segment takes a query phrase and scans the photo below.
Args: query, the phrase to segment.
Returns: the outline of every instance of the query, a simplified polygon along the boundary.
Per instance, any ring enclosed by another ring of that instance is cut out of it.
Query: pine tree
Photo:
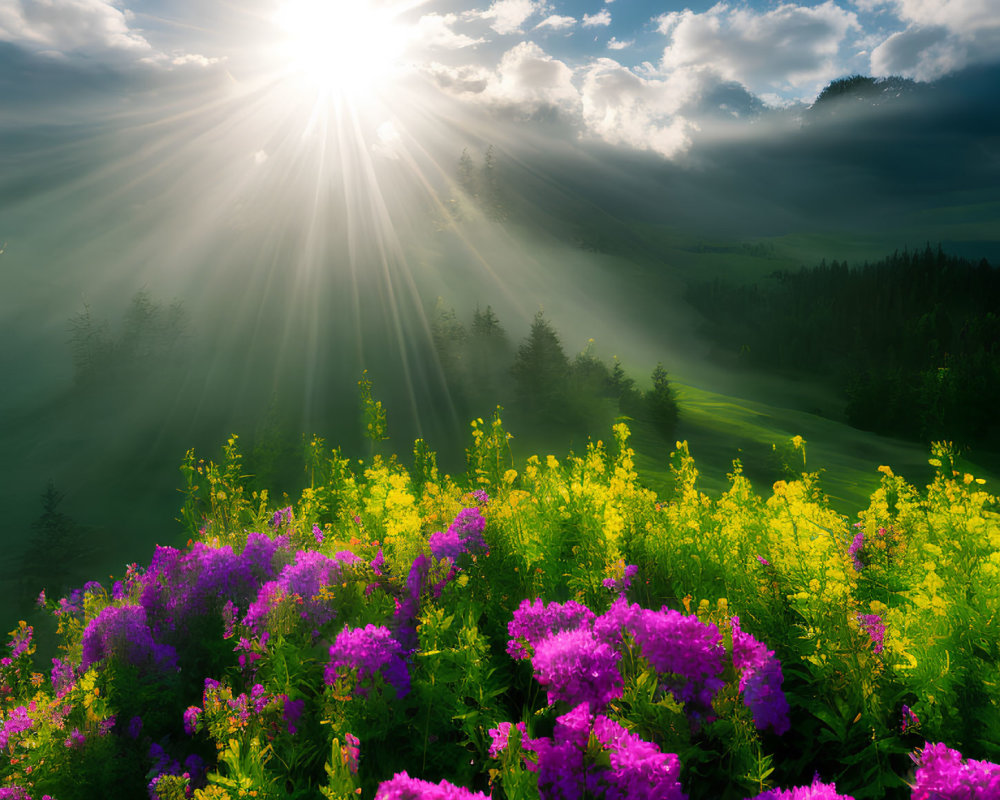
[[[569,362],[556,332],[545,318],[540,310],[535,316],[528,337],[519,348],[511,372],[515,381],[518,404],[540,419],[553,419],[558,417],[566,396],[569,371]]]
[[[652,388],[643,395],[647,418],[662,435],[669,439],[673,437],[674,432],[678,418],[678,407],[672,390],[669,384],[668,375],[662,364],[657,364],[652,374]]]

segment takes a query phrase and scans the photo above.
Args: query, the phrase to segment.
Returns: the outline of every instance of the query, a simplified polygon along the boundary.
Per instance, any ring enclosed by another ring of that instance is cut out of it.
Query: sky
[[[775,108],[811,103],[830,80],[852,74],[898,75],[925,82],[994,59],[1000,51],[1000,10],[992,0],[827,0],[823,2],[640,2],[636,0],[501,0],[479,4],[438,0],[324,2],[307,0],[0,0],[0,58],[8,63],[6,113],[15,114],[16,100],[36,109],[46,98],[63,102],[61,114],[77,99],[122,98],[141,90],[161,93],[229,83],[255,90],[264,82],[299,80],[303,87],[395,102],[393,91],[417,81],[473,110],[487,108],[525,117],[558,114],[578,136],[672,157],[684,152],[699,133],[699,113],[706,98],[736,118],[762,103]]]

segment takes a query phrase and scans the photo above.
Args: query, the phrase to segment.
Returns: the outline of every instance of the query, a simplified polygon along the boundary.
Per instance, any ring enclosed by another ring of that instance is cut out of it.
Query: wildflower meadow
[[[296,499],[251,490],[235,436],[213,462],[189,452],[182,466],[184,547],[158,546],[146,563],[128,565],[110,585],[92,582],[62,598],[38,598],[54,617],[59,649],[43,663],[32,626],[23,621],[11,634],[0,667],[0,798],[332,798],[407,798],[821,800],[880,798],[943,800],[1000,798],[1000,524],[996,500],[975,477],[957,470],[949,447],[933,446],[934,482],[918,490],[883,465],[880,486],[852,519],[831,511],[816,472],[757,491],[735,462],[727,491],[714,499],[699,490],[698,469],[684,442],[671,455],[673,493],[661,497],[640,485],[625,423],[581,453],[513,460],[500,415],[473,423],[465,474],[445,476],[425,442],[417,441],[411,458],[377,455],[359,463],[315,438],[304,445],[305,487]]]

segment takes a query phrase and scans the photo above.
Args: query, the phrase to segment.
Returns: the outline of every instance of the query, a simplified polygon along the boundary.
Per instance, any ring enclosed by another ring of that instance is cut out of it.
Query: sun
[[[401,67],[400,60],[407,42],[407,30],[398,20],[400,9],[380,3],[376,0],[289,0],[281,3],[273,17],[281,38],[280,48],[290,69],[317,89],[340,95],[362,95],[375,89],[398,73]]]

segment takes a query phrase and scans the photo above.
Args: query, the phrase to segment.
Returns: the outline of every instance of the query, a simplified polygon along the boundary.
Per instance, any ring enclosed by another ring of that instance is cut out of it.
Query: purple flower
[[[407,594],[410,599],[416,600],[418,599],[425,584],[431,565],[430,559],[425,554],[421,553],[413,561],[410,568],[407,579]]]
[[[901,727],[901,732],[906,733],[910,728],[919,726],[920,720],[908,705],[904,704],[903,703],[901,711],[902,718]]]
[[[445,532],[436,532],[432,534],[429,540],[429,547],[434,557],[439,560],[448,559],[455,561],[467,551],[464,542],[458,533],[450,529]]]
[[[0,800],[32,800],[31,796],[25,788],[16,785],[14,786],[0,787]],[[50,797],[47,794],[42,799]]]
[[[463,544],[466,552],[473,553],[479,551],[488,552],[488,547],[482,535],[485,528],[485,519],[478,508],[465,508],[460,511],[448,529],[448,533],[453,533],[457,535]]]
[[[883,651],[884,645],[884,641],[885,627],[880,616],[875,614],[857,614],[858,622],[871,639],[873,646],[873,652],[878,655]]]
[[[271,520],[271,527],[276,531],[280,528],[290,525],[293,519],[293,511],[291,506],[275,511]]]
[[[562,700],[575,707],[582,703],[587,703],[592,712],[600,711],[611,699],[622,696],[623,681],[617,665],[621,655],[604,643],[598,641],[589,629],[577,629],[558,632],[543,640],[537,645],[532,662],[537,680],[547,689],[549,705]]]
[[[552,603],[546,605],[540,598],[533,601],[525,599],[514,613],[513,618],[508,625],[509,640],[507,648],[508,655],[518,660],[531,658],[531,651],[543,640],[557,632],[585,627],[589,629],[595,618],[594,613],[587,607],[572,600],[564,604]]]
[[[74,728],[64,742],[64,746],[68,749],[81,749],[85,743],[86,737],[76,728]]]
[[[394,687],[399,698],[403,697],[410,691],[410,678],[406,664],[401,655],[402,649],[400,644],[386,627],[369,624],[364,628],[344,628],[338,635],[329,651],[330,661],[325,671],[324,678],[327,685],[334,685],[338,677],[344,671],[353,669],[357,671],[358,693],[367,697],[368,687],[364,685],[380,672],[386,683]]]
[[[240,624],[258,633],[264,631],[272,613],[286,597],[286,592],[277,581],[268,581],[261,586],[254,601],[249,606]]]
[[[72,663],[68,661],[64,661],[58,658],[52,658],[51,681],[52,685],[58,696],[62,696],[67,692],[71,690],[75,681],[75,671]]]
[[[184,730],[187,735],[192,736],[197,732],[202,713],[202,709],[197,706],[189,706],[183,713]]]
[[[285,696],[283,711],[283,720],[287,726],[288,733],[293,734],[297,733],[297,723],[301,717],[305,704],[305,699],[290,700]]]
[[[385,558],[382,550],[380,547],[376,555],[370,563],[371,568],[376,576],[382,577],[384,573],[383,571],[385,566]]]
[[[353,552],[348,550],[342,550],[335,553],[334,558],[335,561],[345,566],[352,566],[360,563],[364,560]]]
[[[111,715],[106,718],[99,721],[98,724],[98,732],[99,736],[104,737],[109,735],[111,731],[117,723],[117,719],[116,715]]]
[[[620,573],[613,577],[602,580],[602,585],[606,588],[619,593],[623,597],[631,586],[632,580],[638,572],[638,565],[625,565],[623,560],[619,560],[615,568],[617,573],[620,569]]]
[[[344,736],[343,752],[347,759],[347,763],[350,773],[356,775],[359,767],[360,745],[360,740],[355,736],[348,732]]]
[[[620,647],[623,643],[623,632],[632,635],[632,631],[639,620],[643,610],[638,604],[629,604],[624,595],[620,595],[612,604],[608,611],[594,620],[593,625],[594,634],[600,640],[616,648]]]
[[[864,565],[857,554],[863,549],[864,543],[864,531],[859,529],[855,535],[851,544],[848,549],[848,554],[851,558],[853,563],[854,568],[858,573],[863,569]]]
[[[514,727],[521,733],[522,737],[526,734],[526,727],[524,722],[519,722],[515,727],[509,722],[500,722],[497,727],[487,730],[492,742],[489,751],[490,758],[498,758],[507,749],[508,745],[511,728]]]
[[[914,759],[918,765],[915,776],[916,781],[912,788],[912,800],[994,800],[1000,796],[1000,765],[990,762],[969,759],[964,762],[961,753],[948,747],[942,743],[925,743],[923,750]]]
[[[782,689],[783,677],[780,662],[764,644],[751,635],[742,631],[738,616],[731,617],[733,645],[733,663],[740,676],[739,688],[745,704],[752,712],[756,729],[763,731],[769,727],[778,735],[784,734],[789,728],[789,705]]]
[[[782,790],[783,789],[771,789],[756,796],[750,800],[854,800],[851,796],[838,794],[835,785],[821,783],[816,776],[811,785]]]
[[[725,684],[720,678],[724,666],[725,652],[718,629],[714,625],[700,622],[698,618],[665,608],[660,611],[641,609],[632,623],[632,634],[644,658],[662,675],[664,688],[668,689],[679,702],[690,703],[697,709],[708,710],[717,691]]]
[[[206,766],[204,759],[197,754],[190,754],[185,758],[184,765],[184,772],[188,774],[192,783],[201,783],[205,780]]]
[[[31,646],[33,634],[33,627],[25,624],[22,620],[17,630],[12,632],[12,639],[8,644],[11,654],[11,659],[16,659],[29,650]]]
[[[410,777],[405,771],[395,775],[391,780],[385,781],[379,785],[374,800],[489,800],[488,796],[480,792],[473,792],[467,789],[456,786],[444,780],[437,784]]]
[[[289,550],[289,537],[284,535],[273,538],[263,533],[253,532],[248,535],[247,542],[240,556],[241,562],[253,578],[254,584],[258,586],[262,583],[273,579],[277,573],[275,562],[281,557],[287,557]]]
[[[601,777],[606,789],[604,797],[608,800],[629,800],[640,797],[650,800],[687,800],[680,786],[680,763],[677,755],[664,753],[655,745],[628,731],[620,724],[599,714],[594,720],[593,733],[610,753],[610,770]]]
[[[176,652],[173,647],[155,642],[146,620],[146,610],[141,606],[108,606],[86,626],[82,639],[81,670],[86,670],[90,665],[112,657],[137,667],[163,672],[176,669]]]
[[[230,638],[235,634],[235,626],[239,616],[239,611],[237,606],[232,600],[228,600],[222,610],[222,617],[224,625],[223,636],[224,640]]]
[[[294,593],[306,600],[316,597],[324,587],[339,581],[341,576],[341,564],[317,551],[303,550],[296,553],[294,562],[283,569],[278,579],[278,584],[289,593]]]
[[[488,493],[485,490],[479,489],[474,491],[470,494],[479,506],[484,506],[488,504],[490,500]]]
[[[138,739],[143,727],[143,721],[141,716],[134,716],[130,721],[127,729],[127,733],[130,738],[134,740]]]
[[[34,725],[35,720],[28,716],[28,708],[24,706],[17,706],[8,713],[6,721],[0,723],[0,752],[8,747],[10,737],[28,730]]]
[[[540,738],[522,745],[537,754],[538,785],[540,797],[544,800],[581,800],[587,794],[596,794],[596,774],[591,773],[591,784],[587,784],[586,751],[593,721],[586,703],[557,719],[552,738]]]
[[[322,529],[318,525],[314,524],[312,528],[312,532],[317,545],[321,545],[324,539],[324,535]]]

